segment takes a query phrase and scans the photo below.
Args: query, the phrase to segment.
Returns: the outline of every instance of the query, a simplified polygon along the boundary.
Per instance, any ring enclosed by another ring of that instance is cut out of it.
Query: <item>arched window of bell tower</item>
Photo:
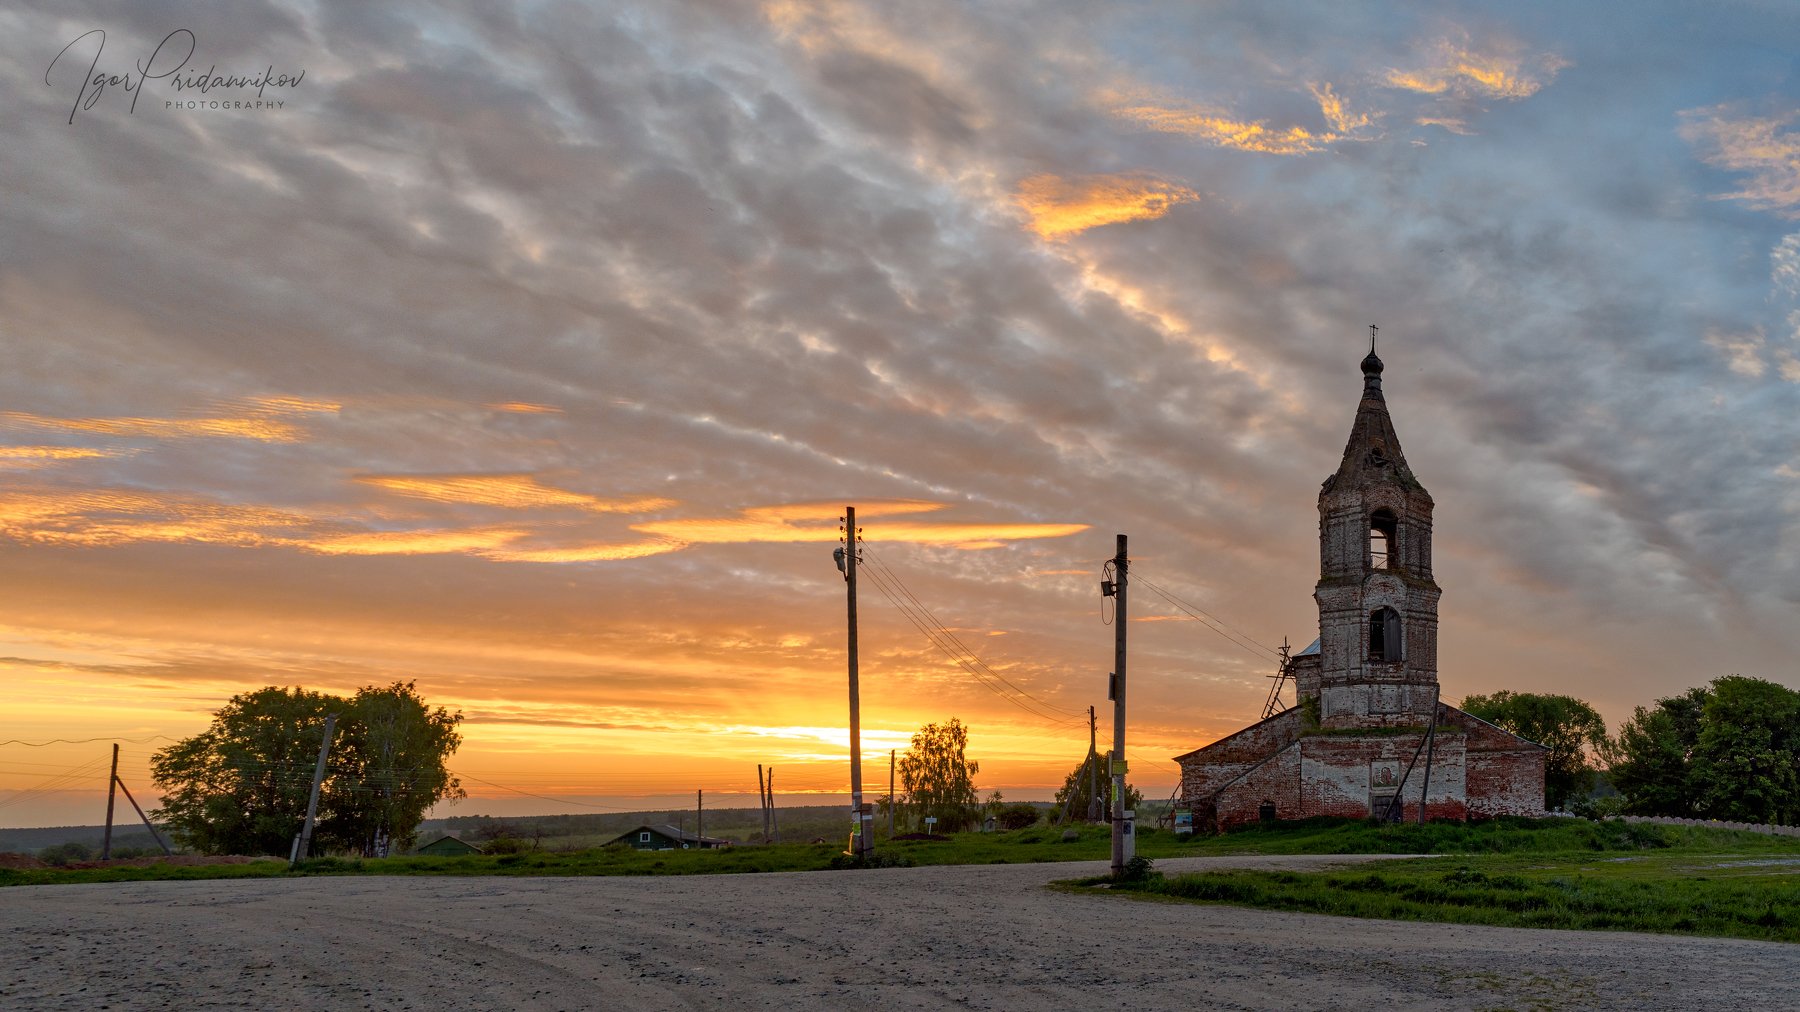
[[[1398,662],[1403,660],[1403,633],[1401,618],[1395,610],[1389,607],[1381,607],[1370,613],[1368,628],[1368,660],[1372,662]]]
[[[1369,524],[1369,568],[1380,570],[1392,568],[1397,558],[1397,519],[1391,511],[1384,508],[1371,513]]]

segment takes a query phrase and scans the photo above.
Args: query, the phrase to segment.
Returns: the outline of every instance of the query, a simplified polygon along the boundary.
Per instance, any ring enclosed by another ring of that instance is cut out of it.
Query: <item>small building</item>
[[[460,856],[483,853],[483,851],[478,847],[449,835],[444,835],[415,849],[414,854],[438,856]]]
[[[712,849],[731,846],[731,841],[717,838],[705,837],[668,824],[655,826],[641,825],[608,842],[608,846],[623,844],[642,850],[694,849]]]
[[[1546,749],[1441,701],[1437,663],[1439,589],[1432,570],[1432,498],[1407,465],[1381,389],[1382,362],[1372,350],[1362,364],[1364,391],[1340,465],[1323,483],[1319,496],[1320,575],[1315,590],[1320,636],[1287,667],[1296,681],[1298,704],[1176,759],[1182,770],[1182,796],[1196,827],[1221,830],[1255,821],[1320,816],[1471,819],[1508,815],[1543,815]]]

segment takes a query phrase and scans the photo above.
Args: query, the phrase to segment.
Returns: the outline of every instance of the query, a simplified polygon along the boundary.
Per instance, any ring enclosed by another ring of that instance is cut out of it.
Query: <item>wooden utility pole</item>
[[[703,802],[703,790],[697,790],[697,816],[696,849],[704,849],[704,825]]]
[[[764,785],[764,765],[758,764],[759,804],[762,817],[762,834],[765,845],[769,843],[769,815],[768,800]]]
[[[1426,823],[1426,812],[1433,755],[1437,712],[1441,689],[1434,686],[1434,700],[1429,718],[1426,739],[1426,763],[1423,776],[1421,792],[1421,801],[1417,823],[1422,826]]]
[[[895,829],[895,812],[897,804],[895,776],[896,750],[890,748],[890,781],[889,804],[889,833],[890,841],[894,837]]]
[[[855,508],[847,506],[844,519],[843,569],[847,585],[848,641],[849,726],[851,762],[851,787],[855,853],[859,856],[866,856],[872,848],[871,834],[872,816],[864,811],[861,769],[858,647],[856,573],[859,560],[860,530],[856,527]]]
[[[304,823],[293,860],[295,864],[306,859],[309,855],[322,781],[324,775],[327,756],[335,727],[336,714],[328,714],[317,759]]]
[[[1095,706],[1089,706],[1090,727],[1090,750],[1087,761],[1083,764],[1088,770],[1089,803],[1086,817],[1089,822],[1100,822],[1100,800],[1097,791],[1097,781],[1098,771],[1093,761],[1097,756],[1097,727]]]
[[[172,849],[157,832],[156,829],[123,782],[122,780],[114,780],[119,789],[123,791],[128,801],[136,811],[153,838],[166,855],[172,855]]]
[[[110,860],[110,850],[116,789],[119,782],[118,777],[119,745],[115,742],[112,747],[112,761],[108,787],[108,797],[103,845],[100,861]]]
[[[1122,876],[1134,852],[1133,813],[1125,810],[1127,765],[1125,749],[1126,723],[1127,649],[1126,645],[1128,568],[1127,536],[1119,533],[1116,544],[1114,595],[1115,599],[1114,730],[1111,770],[1113,784],[1111,850],[1111,874],[1116,877]]]

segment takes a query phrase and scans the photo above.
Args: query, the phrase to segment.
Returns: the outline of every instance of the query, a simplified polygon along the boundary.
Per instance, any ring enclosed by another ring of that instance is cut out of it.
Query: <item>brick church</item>
[[[1432,498],[1408,467],[1381,392],[1382,361],[1372,351],[1363,361],[1364,389],[1340,467],[1323,483],[1319,497],[1321,574],[1314,593],[1319,610],[1319,638],[1287,664],[1297,686],[1298,704],[1177,759],[1182,769],[1181,793],[1198,827],[1222,830],[1258,819],[1293,819],[1327,815],[1417,820],[1423,803],[1425,817],[1457,819],[1542,814],[1546,749],[1440,701],[1437,664],[1438,588],[1431,571]]]

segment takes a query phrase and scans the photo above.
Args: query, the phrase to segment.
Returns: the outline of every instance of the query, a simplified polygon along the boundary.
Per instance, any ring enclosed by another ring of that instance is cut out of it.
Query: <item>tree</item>
[[[913,817],[921,830],[925,827],[924,818],[936,816],[938,830],[948,832],[966,828],[978,818],[979,809],[974,777],[979,771],[979,764],[966,758],[967,728],[955,717],[945,724],[928,723],[912,736],[910,748],[898,761],[898,774],[904,794],[903,809]]]
[[[1636,706],[1633,717],[1625,723],[1607,753],[1609,779],[1624,799],[1623,811],[1631,814],[1682,817],[1695,817],[1699,811],[1699,791],[1690,781],[1691,767],[1698,744],[1702,714],[1710,690],[1698,686],[1678,696],[1658,700],[1651,708]]]
[[[1071,819],[1090,820],[1090,810],[1096,813],[1092,818],[1098,821],[1111,821],[1113,782],[1107,771],[1107,757],[1091,751],[1089,757],[1071,771],[1065,779],[1065,783],[1055,796],[1057,817],[1067,810]],[[1134,810],[1143,802],[1142,793],[1126,782],[1125,810]],[[1098,805],[1090,809],[1090,804],[1097,797]],[[1090,792],[1090,782],[1095,787]]]
[[[321,792],[316,838],[323,844],[364,851],[383,833],[399,846],[410,844],[426,809],[439,800],[464,796],[445,764],[462,740],[455,729],[462,716],[428,708],[409,682],[383,688],[367,687],[351,698],[273,686],[234,697],[216,712],[208,730],[154,753],[151,763],[152,778],[163,794],[163,806],[154,813],[185,845],[206,853],[286,854],[304,819],[326,715],[336,712],[338,719]]]
[[[153,814],[184,844],[203,853],[286,854],[299,829],[307,806],[311,776],[327,713],[345,701],[319,693],[270,687],[234,697],[216,712],[208,730],[156,752],[151,759],[152,780],[163,793],[163,806]]]
[[[1612,781],[1625,798],[1625,810],[1632,813],[1786,824],[1800,823],[1800,693],[1767,680],[1731,675],[1677,696],[1659,700],[1652,708],[1639,707],[1621,730],[1610,756]]]
[[[1546,747],[1545,804],[1550,809],[1563,809],[1571,800],[1586,796],[1590,790],[1598,759],[1608,747],[1607,727],[1604,718],[1586,702],[1566,695],[1510,692],[1504,689],[1491,695],[1476,695],[1465,698],[1460,708],[1465,712]]]
[[[396,682],[384,688],[364,687],[348,702],[349,718],[342,721],[332,750],[340,759],[335,765],[334,787],[356,786],[357,790],[338,790],[330,816],[321,820],[319,832],[327,839],[338,841],[366,853],[376,853],[381,840],[398,850],[411,849],[426,811],[441,798],[465,796],[444,763],[462,740],[456,729],[462,715],[447,713],[441,706],[433,711],[417,693],[414,684]]]
[[[1702,713],[1693,780],[1703,799],[1703,809],[1709,818],[1772,824],[1794,824],[1800,816],[1800,693],[1766,680],[1733,675],[1715,680]]]

